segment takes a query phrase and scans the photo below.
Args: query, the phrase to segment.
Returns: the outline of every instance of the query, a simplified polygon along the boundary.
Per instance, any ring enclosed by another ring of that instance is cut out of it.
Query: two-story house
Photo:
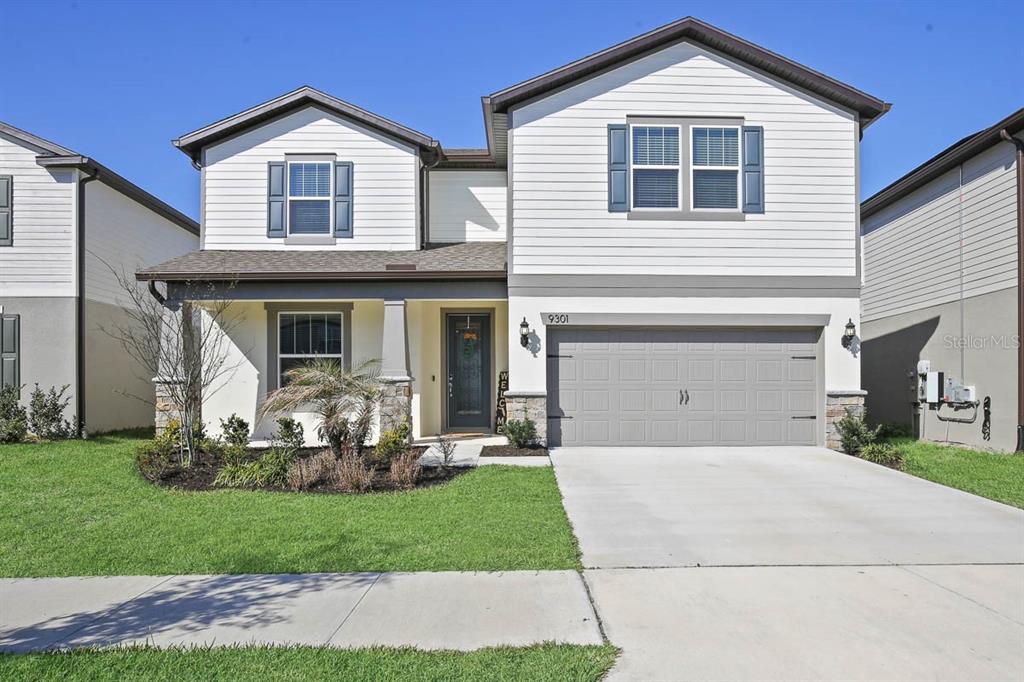
[[[230,331],[239,370],[203,407],[208,424],[233,412],[252,420],[265,393],[279,385],[283,371],[311,357],[380,358],[388,385],[386,412],[411,417],[414,435],[493,430],[501,373],[508,371],[507,410],[509,418],[530,417],[551,445],[734,444],[825,444],[826,421],[863,401],[854,334],[859,321],[858,146],[863,129],[887,111],[887,103],[690,17],[482,98],[487,149],[446,149],[435,139],[306,87],[181,137],[176,143],[202,171],[202,250],[139,272],[138,278],[166,283],[171,300],[186,290],[184,282],[222,282],[245,321]],[[266,437],[269,425],[259,424],[255,437]]]
[[[1024,450],[1024,285],[1024,259],[1021,251],[1024,222],[1024,108],[984,129],[963,138],[869,198],[862,204],[864,276],[863,297],[864,383],[869,393],[867,405],[870,420],[907,425],[922,439],[956,442],[1001,450]],[[974,387],[974,395],[957,395],[943,387],[931,396],[927,390],[928,371],[941,372],[945,381]]]
[[[130,324],[124,308],[128,300],[121,285],[138,267],[194,250],[198,243],[198,223],[89,157],[0,122],[0,367],[0,383],[19,387],[22,402],[27,403],[34,383],[42,389],[68,387],[65,396],[71,399],[65,415],[69,421],[78,420],[91,432],[153,424],[154,388],[144,369],[126,357],[113,329]]]

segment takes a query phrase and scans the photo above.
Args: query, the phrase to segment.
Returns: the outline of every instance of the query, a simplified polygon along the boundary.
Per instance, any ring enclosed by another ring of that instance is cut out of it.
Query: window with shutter
[[[288,232],[293,235],[322,235],[331,233],[332,197],[332,164],[325,162],[289,162],[288,167]]]
[[[631,139],[632,149],[633,207],[641,209],[679,209],[680,140],[679,136],[680,130],[678,126],[633,126]]]
[[[739,206],[739,163],[740,157],[739,128],[731,127],[695,127],[691,127],[692,143],[692,160],[691,208],[695,210],[737,210]]]

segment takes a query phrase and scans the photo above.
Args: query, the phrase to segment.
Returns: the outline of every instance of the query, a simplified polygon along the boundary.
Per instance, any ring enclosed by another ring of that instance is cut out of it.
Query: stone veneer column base
[[[865,410],[864,404],[867,392],[862,390],[827,391],[826,410],[826,447],[836,450],[841,450],[841,443],[836,424],[849,413],[863,418]]]
[[[383,385],[381,393],[380,408],[380,426],[381,432],[396,429],[406,420],[410,426],[410,441],[412,432],[412,401],[411,378],[386,378],[382,380]]]
[[[523,420],[528,418],[535,423],[538,444],[547,447],[547,398],[546,393],[534,392],[506,392],[505,397],[507,420]]]
[[[168,385],[174,381],[158,377],[153,379],[155,394],[155,400],[154,404],[155,408],[154,420],[156,436],[162,434],[169,422],[177,417],[178,405],[173,399],[168,389]]]

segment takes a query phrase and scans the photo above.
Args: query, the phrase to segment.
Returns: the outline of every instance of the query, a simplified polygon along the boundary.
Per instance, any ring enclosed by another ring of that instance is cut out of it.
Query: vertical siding
[[[204,249],[265,249],[300,248],[266,236],[267,162],[284,160],[286,154],[336,154],[337,160],[354,162],[354,236],[350,239],[338,239],[337,244],[304,248],[347,250],[411,250],[417,247],[417,210],[416,189],[419,157],[414,149],[334,115],[309,107],[207,149],[204,175]]]
[[[442,243],[484,241],[504,241],[506,237],[507,179],[505,171],[479,170],[442,170],[429,173],[429,238],[431,242]]]
[[[86,184],[86,216],[85,299],[112,304],[125,303],[125,294],[114,273],[126,273],[130,278],[137,269],[160,263],[198,248],[198,237],[99,181]]]
[[[0,134],[0,174],[14,176],[14,244],[10,247],[0,247],[0,296],[11,297],[42,296],[75,296],[74,263],[74,219],[75,185],[73,172],[65,170],[46,170],[35,163],[38,152]]]
[[[963,297],[972,297],[1016,286],[1016,200],[1014,154],[1010,144],[1000,143],[963,164],[963,198],[961,207],[959,169],[952,170],[864,221],[864,282],[862,297],[865,320],[873,320],[960,299],[960,217],[963,221]]]
[[[514,229],[512,270],[517,274],[556,274],[856,275],[856,164],[857,124],[853,116],[689,44],[679,44],[515,110],[510,118]],[[628,116],[659,116],[685,117],[741,117],[747,125],[764,126],[766,214],[746,216],[744,221],[632,220],[607,210],[607,124],[626,122]]]

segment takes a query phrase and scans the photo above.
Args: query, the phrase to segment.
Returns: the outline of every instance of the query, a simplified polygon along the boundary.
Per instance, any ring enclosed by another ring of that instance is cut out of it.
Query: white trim
[[[334,184],[335,162],[322,157],[309,157],[305,158],[286,158],[285,179],[286,219],[287,237],[310,237],[333,236],[334,214]],[[291,196],[290,169],[295,164],[308,165],[328,165],[328,194],[324,196]],[[292,201],[326,201],[329,209],[327,225],[327,229],[323,232],[293,234],[290,207]]]
[[[282,358],[286,359],[301,358],[324,358],[337,359],[342,366],[344,365],[345,341],[345,315],[343,311],[326,310],[322,311],[283,310],[277,312],[277,322],[276,326],[277,342],[276,371],[277,381],[279,389],[282,382],[281,362]],[[306,354],[290,353],[286,354],[281,352],[281,315],[337,315],[340,319],[340,352],[336,354]]]
[[[740,173],[742,166],[741,162],[743,155],[742,127],[733,125],[716,125],[701,124],[688,126],[690,157],[686,161],[690,175],[689,180],[689,207],[691,212],[734,213],[742,210],[742,198]],[[698,129],[710,130],[715,129],[732,129],[737,131],[737,162],[735,166],[721,165],[722,166],[702,165],[698,166],[693,163],[694,133]],[[734,171],[737,177],[736,188],[736,207],[724,208],[694,207],[695,176],[697,171],[705,171]]]
[[[679,124],[639,123],[627,123],[627,147],[629,195],[629,211],[654,212],[676,212],[682,209],[682,172],[683,168],[682,145],[683,126]],[[642,128],[674,128],[678,130],[677,141],[678,148],[677,153],[678,163],[674,165],[641,165],[633,163],[633,129]],[[677,202],[675,206],[667,207],[641,207],[635,205],[636,197],[634,181],[634,170],[675,170],[677,174]]]

